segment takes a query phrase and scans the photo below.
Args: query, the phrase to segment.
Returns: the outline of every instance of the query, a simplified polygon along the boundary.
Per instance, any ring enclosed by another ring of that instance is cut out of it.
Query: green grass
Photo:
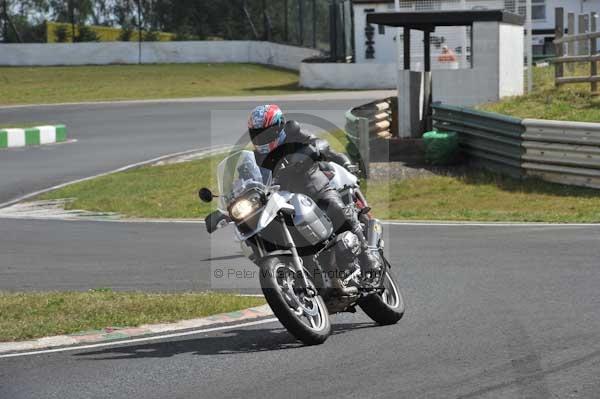
[[[384,219],[467,221],[511,221],[534,222],[580,222],[585,223],[600,222],[600,190],[554,184],[535,179],[520,181],[509,177],[479,171],[457,176],[440,176],[420,177],[387,183],[369,182],[367,190],[367,197],[377,216]]]
[[[190,97],[273,94],[298,92],[298,72],[252,64],[155,64],[153,65],[120,65],[53,67],[0,67],[0,86],[2,90],[0,105],[115,100],[148,99]]]
[[[100,212],[115,212],[129,217],[142,218],[203,218],[217,207],[215,202],[208,204],[199,201],[197,194],[199,188],[208,187],[216,191],[217,187],[215,174],[216,166],[226,155],[217,155],[203,160],[162,166],[148,166],[102,177],[79,183],[42,195],[39,199],[52,199],[75,198],[74,202],[67,205],[67,209],[81,209]],[[338,131],[324,136],[335,150],[343,151],[346,143],[344,133]]]
[[[216,166],[225,155],[218,155],[203,160],[162,166],[147,166],[105,176],[68,186],[61,189],[44,194],[40,198],[45,199],[75,198],[74,202],[68,205],[68,209],[82,209],[101,212],[116,212],[130,217],[147,218],[202,218],[215,209],[215,202],[208,204],[200,202],[197,195],[198,189],[205,186],[216,191],[216,178],[215,174]]]
[[[95,290],[87,292],[0,293],[0,342],[31,339],[45,336],[67,334],[110,327],[132,327],[150,323],[170,322],[207,316],[219,313],[234,311],[264,304],[263,298],[255,297],[245,297],[221,293],[193,293],[157,294],[134,292],[114,292],[110,290]]]
[[[478,171],[461,176],[442,176],[422,177],[399,181],[383,182],[369,182],[366,188],[366,195],[377,216],[384,219],[426,220],[453,220],[559,222],[600,222],[600,190],[590,189],[553,184],[534,179],[521,181]],[[215,188],[214,172],[216,165],[223,156],[215,156],[211,158],[187,163],[155,167],[144,167],[76,184],[42,195],[43,199],[75,198],[74,202],[68,205],[69,209],[84,209],[93,211],[116,212],[128,217],[167,218],[196,218],[203,217],[215,208],[215,204],[199,203],[196,193],[198,188],[204,186]],[[343,141],[332,140],[334,146],[342,147]]]
[[[521,118],[528,118],[596,122],[600,122],[600,97],[592,95],[589,84],[581,84],[563,85],[560,89],[554,88],[554,66],[542,68],[538,67],[534,68],[534,89],[533,93],[521,96],[505,98],[498,102],[481,105],[479,109],[490,111]],[[576,65],[572,72],[565,68],[565,75],[575,75],[582,76],[589,75],[589,65]]]

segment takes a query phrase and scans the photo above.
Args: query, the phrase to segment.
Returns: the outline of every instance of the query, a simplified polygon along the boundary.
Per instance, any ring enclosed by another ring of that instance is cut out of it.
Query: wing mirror
[[[198,193],[200,200],[207,203],[212,201],[215,196],[211,191],[210,189],[204,187],[200,189]]]

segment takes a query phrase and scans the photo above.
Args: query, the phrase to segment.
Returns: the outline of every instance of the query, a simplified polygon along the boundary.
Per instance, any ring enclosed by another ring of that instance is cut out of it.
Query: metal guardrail
[[[600,188],[600,124],[575,122],[528,119],[523,120],[492,113],[439,104],[433,105],[433,119],[434,127],[439,130],[454,131],[458,133],[461,147],[471,160],[490,170],[504,173],[516,177],[534,176],[548,181],[565,184]]]
[[[464,152],[474,161],[487,169],[499,171],[514,177],[521,177],[525,174],[521,165],[521,158],[523,150],[521,145],[524,128],[519,119],[487,112],[477,111],[472,109],[439,104],[435,103],[433,107],[433,128],[442,131],[454,131],[458,133],[459,143]]]
[[[522,159],[522,164],[528,176],[536,176],[545,180],[565,184],[586,186],[600,188],[600,124],[590,123],[524,119],[522,122],[526,129],[523,139],[524,153]]]
[[[345,129],[346,135],[352,144],[348,150],[349,154],[355,161],[360,162],[365,175],[369,176],[370,150],[370,141],[377,139],[390,139],[393,135],[393,121],[394,105],[397,98],[391,97],[369,103],[353,108],[346,112],[346,120]]]

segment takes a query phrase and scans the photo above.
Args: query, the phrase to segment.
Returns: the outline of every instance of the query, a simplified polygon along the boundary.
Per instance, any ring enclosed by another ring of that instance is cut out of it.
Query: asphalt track
[[[388,226],[390,258],[407,300],[407,313],[397,326],[376,327],[361,313],[333,317],[335,334],[321,347],[301,347],[277,322],[146,343],[4,359],[0,358],[0,398],[192,398],[265,397],[500,398],[597,398],[600,391],[600,270],[598,263],[600,227],[496,226],[395,226]],[[101,284],[123,288],[178,290],[204,288],[211,268],[236,261],[236,247],[219,235],[208,247],[202,245],[206,238],[201,224],[154,224],[66,222],[56,221],[13,221],[38,234],[25,245],[7,244],[12,255],[2,252],[0,264],[12,264],[9,274],[4,269],[0,278],[19,288],[72,288],[82,283],[84,288]],[[16,226],[2,221],[1,237]]]
[[[110,171],[126,165],[181,151],[235,143],[243,135],[248,111],[259,103],[269,102],[269,97],[259,97],[255,99],[242,99],[230,98],[136,102],[10,107],[0,107],[0,126],[6,126],[12,123],[63,123],[67,125],[69,139],[77,139],[75,143],[4,150],[0,151],[0,204],[28,193],[66,182]],[[344,128],[344,112],[352,107],[383,96],[385,92],[361,92],[278,96],[274,97],[283,109],[296,119],[317,124],[328,129],[333,127]],[[309,129],[318,130],[315,126],[306,125]]]
[[[362,313],[334,316],[334,334],[323,346],[301,347],[277,322],[150,342],[13,358],[0,358],[0,398],[193,398],[262,397],[475,398],[596,398],[600,397],[600,307],[599,226],[475,226],[389,225],[386,248],[406,298],[407,313],[397,326],[375,327]],[[126,290],[177,291],[216,288],[257,293],[256,281],[244,278],[214,279],[215,269],[243,271],[252,267],[241,255],[226,228],[209,240],[201,223],[137,223],[0,219],[0,290],[83,289],[103,287]],[[69,123],[78,143],[0,152],[0,202],[40,188],[168,153],[204,146],[209,136],[211,144],[223,144],[234,138],[223,130],[203,136],[212,104],[168,103],[72,106],[0,109],[0,121],[42,120],[53,115]],[[336,101],[329,104],[300,103],[288,104],[298,110],[340,108],[322,113],[339,119],[345,106]],[[249,103],[224,102],[218,106],[233,109],[247,108]]]

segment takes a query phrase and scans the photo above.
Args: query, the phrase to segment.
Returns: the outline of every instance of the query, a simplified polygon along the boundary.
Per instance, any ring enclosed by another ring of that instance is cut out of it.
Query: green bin
[[[423,136],[423,141],[425,152],[425,161],[434,165],[448,165],[456,162],[459,150],[458,139],[456,132],[450,132],[428,131]]]

